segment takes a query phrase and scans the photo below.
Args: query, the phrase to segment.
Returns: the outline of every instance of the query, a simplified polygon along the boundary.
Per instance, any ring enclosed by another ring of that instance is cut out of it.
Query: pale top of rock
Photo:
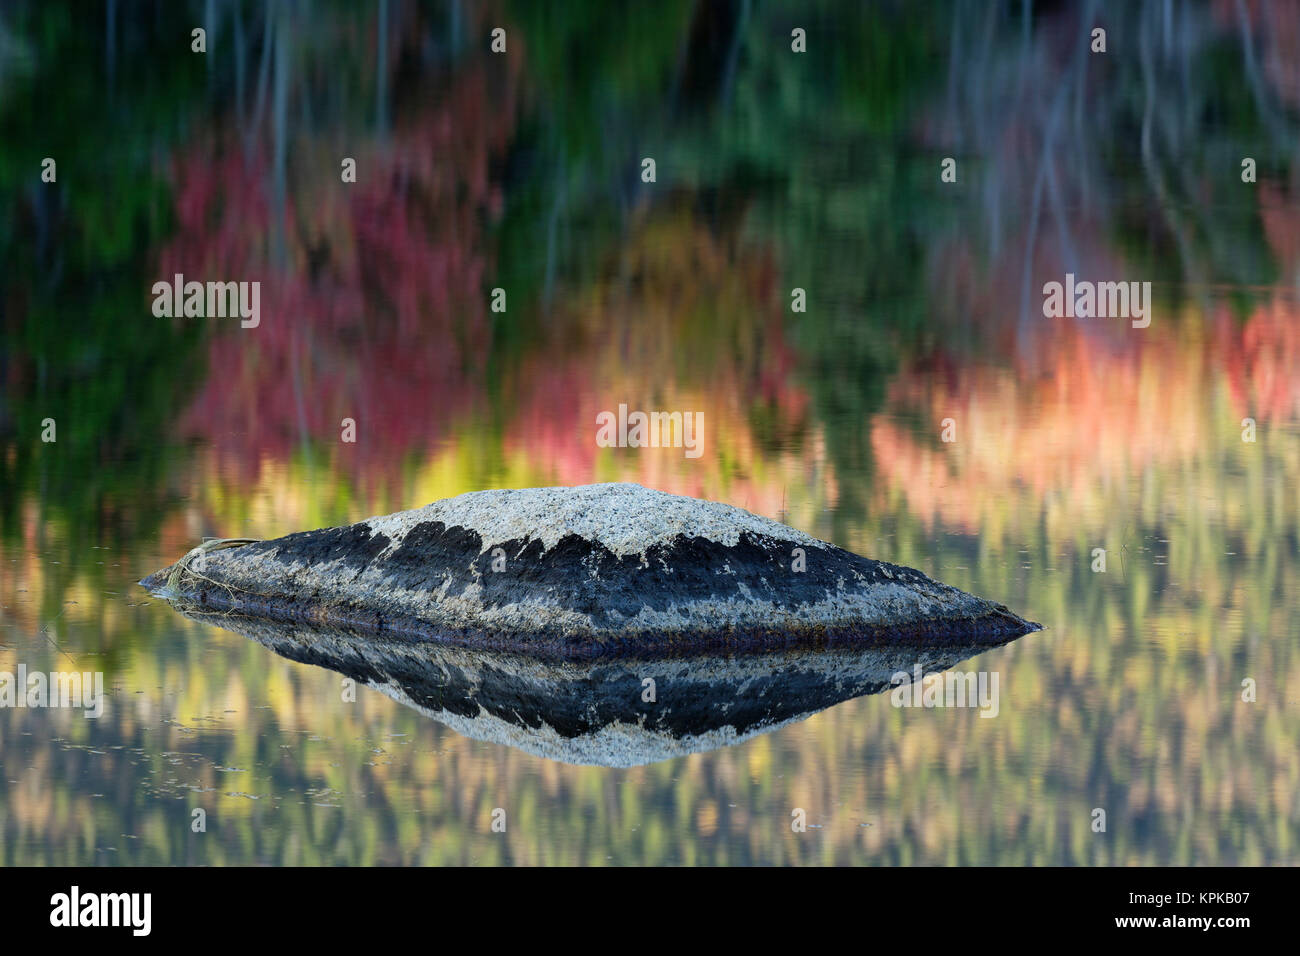
[[[481,537],[483,552],[504,541],[540,538],[547,551],[570,533],[602,545],[620,557],[639,554],[657,545],[667,545],[679,534],[734,546],[745,532],[807,547],[825,548],[829,545],[786,525],[726,504],[670,494],[631,483],[605,483],[580,486],[477,491],[434,502],[424,507],[366,520],[373,533],[383,533],[397,547],[407,532],[419,524],[432,521],[473,530]]]

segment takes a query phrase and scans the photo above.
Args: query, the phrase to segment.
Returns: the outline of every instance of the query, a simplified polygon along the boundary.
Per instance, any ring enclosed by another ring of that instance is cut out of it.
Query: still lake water
[[[0,444],[0,669],[103,671],[108,702],[98,720],[64,709],[0,709],[0,864],[1245,864],[1300,863],[1300,169],[1294,158],[1296,83],[1285,67],[1295,24],[1239,23],[1216,8],[1114,12],[1111,33],[1148,46],[1145,66],[1118,56],[1089,76],[1068,56],[1078,14],[1070,4],[1029,24],[957,6],[945,21],[831,5],[814,20],[831,51],[814,70],[788,54],[790,8],[775,4],[719,24],[685,3],[647,23],[606,24],[642,55],[602,48],[581,28],[505,6],[524,56],[503,65],[478,47],[488,21],[437,19],[398,2],[386,11],[387,55],[376,63],[372,12],[244,13],[242,67],[128,57],[164,43],[170,13],[117,23],[121,54],[112,66],[19,4],[29,50],[0,109],[37,170],[46,135],[76,130],[52,205],[32,186],[2,194],[17,239],[8,239]],[[958,665],[1000,675],[999,710],[895,708],[887,695],[860,697],[743,743],[627,769],[571,765],[462,735],[368,688],[344,701],[338,673],[289,661],[232,632],[186,619],[135,585],[207,536],[265,537],[357,520],[467,491],[617,480],[724,501],[1005,604],[1046,629]],[[263,281],[262,325],[152,318],[149,288],[174,275]],[[1043,319],[1041,286],[1066,275],[1153,281],[1153,321]],[[618,407],[702,412],[705,453],[596,447],[596,413]],[[276,41],[264,111],[256,105],[263,26]],[[86,83],[34,93],[29,85],[67,62]],[[863,78],[856,51],[894,51],[877,84]],[[594,75],[570,75],[569,51],[587,41]],[[718,37],[737,38],[734,66],[710,56]],[[359,157],[358,183],[341,186],[338,156]],[[658,182],[639,183],[639,157],[658,153]],[[957,184],[938,181],[944,155],[961,156]],[[1239,155],[1258,157],[1259,182],[1241,183]],[[489,311],[489,289],[509,293],[507,313]],[[791,311],[792,288],[807,290],[808,312]],[[1240,62],[1242,35],[1258,48],[1249,69]],[[346,417],[356,419],[357,443],[338,441]],[[808,831],[791,832],[792,809],[806,810]],[[46,416],[57,421],[57,442],[39,440]]]

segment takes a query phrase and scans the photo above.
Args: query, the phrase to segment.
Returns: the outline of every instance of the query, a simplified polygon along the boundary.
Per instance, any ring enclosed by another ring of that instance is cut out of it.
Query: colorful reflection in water
[[[1066,3],[1029,21],[979,5],[762,7],[669,3],[650,16],[596,5],[391,3],[384,28],[366,5],[224,6],[209,61],[161,52],[203,5],[111,21],[112,58],[54,5],[19,3],[0,17],[13,52],[0,57],[3,189],[4,331],[0,355],[0,668],[103,670],[111,697],[99,721],[64,710],[0,710],[0,863],[1296,863],[1300,831],[1300,383],[1300,230],[1295,63],[1300,21],[1282,6],[1178,5],[1169,23],[1137,3],[1110,10],[1112,29],[1147,52],[1097,65],[1071,53],[1082,10]],[[1006,603],[1049,629],[965,664],[1001,675],[1001,712],[895,709],[886,696],[864,696],[740,744],[628,769],[574,766],[457,733],[375,692],[344,701],[337,674],[272,656],[264,647],[151,602],[133,583],[208,535],[265,537],[358,519],[474,489],[611,480],[726,501]],[[1154,323],[1042,318],[1039,288],[1068,271],[1153,281]],[[262,326],[151,317],[148,288],[173,274],[262,281]],[[702,412],[706,454],[597,447],[595,415],[619,405]],[[497,21],[511,29],[511,56],[493,58],[482,39]],[[59,156],[58,190],[30,185],[43,155]],[[788,29],[802,17],[818,53],[791,55]],[[939,158],[959,156],[958,183],[939,183]],[[1240,182],[1240,156],[1257,159],[1259,183]],[[497,806],[510,812],[508,837],[488,829]],[[639,181],[644,155],[657,158],[657,183]],[[1108,833],[1091,833],[1092,808],[1107,808]],[[340,182],[341,158],[357,159],[357,183]],[[192,808],[207,809],[208,833],[190,832]],[[342,419],[356,420],[357,443],[339,441]],[[1107,572],[1092,572],[1093,548],[1107,549]],[[57,421],[57,442],[39,440],[45,418]],[[816,826],[792,834],[795,806]]]

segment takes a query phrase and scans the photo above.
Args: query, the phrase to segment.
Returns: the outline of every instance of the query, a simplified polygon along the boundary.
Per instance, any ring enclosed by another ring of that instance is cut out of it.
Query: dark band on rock
[[[564,489],[480,492],[340,528],[322,529],[210,551],[192,574],[184,560],[141,582],[177,601],[279,620],[334,624],[454,645],[523,651],[558,658],[848,644],[959,642],[997,644],[1038,628],[1001,606],[932,580],[919,571],[862,557],[785,526],[728,506],[617,484]]]

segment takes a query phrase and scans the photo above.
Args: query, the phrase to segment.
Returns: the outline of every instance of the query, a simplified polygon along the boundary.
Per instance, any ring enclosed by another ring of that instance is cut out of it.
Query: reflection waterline
[[[437,721],[464,737],[505,745],[535,756],[570,764],[629,768],[735,745],[805,719],[845,701],[898,687],[902,677],[940,673],[997,645],[976,642],[928,647],[909,646],[809,649],[747,654],[584,661],[548,661],[523,655],[406,640],[316,624],[295,625],[177,605],[184,616],[239,634],[290,660],[333,670]]]

